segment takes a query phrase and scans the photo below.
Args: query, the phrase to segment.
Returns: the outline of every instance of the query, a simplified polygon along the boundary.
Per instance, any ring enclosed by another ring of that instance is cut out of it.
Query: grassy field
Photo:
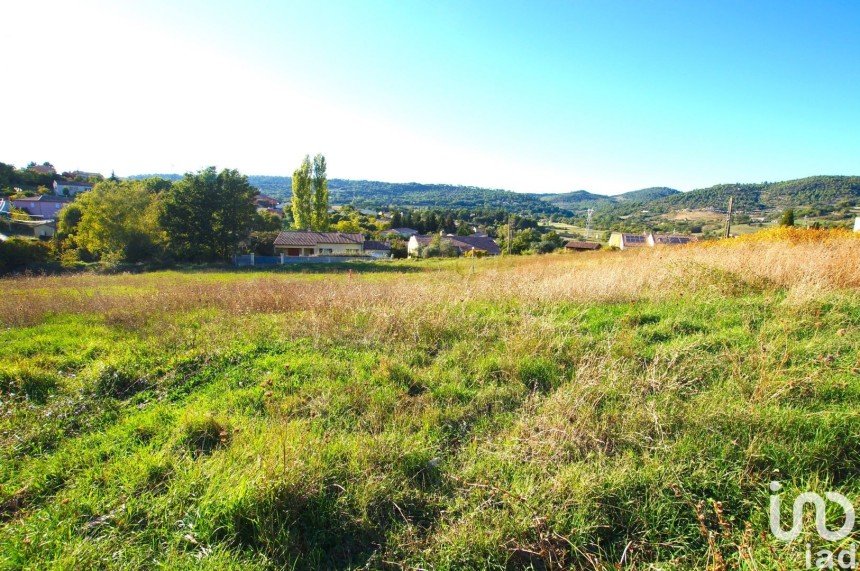
[[[283,271],[165,272],[139,275],[30,277],[0,281],[0,568],[118,568],[663,569],[793,569],[802,566],[805,541],[820,542],[810,521],[795,543],[780,543],[768,531],[769,481],[783,482],[786,511],[798,491],[835,489],[855,500],[860,492],[860,241],[850,235],[785,230],[719,244],[643,251],[387,264]]]

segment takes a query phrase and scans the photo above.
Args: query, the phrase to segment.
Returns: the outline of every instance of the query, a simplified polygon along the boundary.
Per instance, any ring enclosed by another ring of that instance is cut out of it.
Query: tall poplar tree
[[[313,216],[312,225],[315,230],[322,231],[327,231],[329,228],[329,195],[326,174],[326,162],[325,157],[321,154],[317,154],[313,160],[313,177],[312,181],[313,191]]]
[[[312,173],[313,167],[309,155],[306,155],[300,167],[292,174],[292,200],[291,204],[295,228],[301,230],[311,229],[313,222],[312,188]]]

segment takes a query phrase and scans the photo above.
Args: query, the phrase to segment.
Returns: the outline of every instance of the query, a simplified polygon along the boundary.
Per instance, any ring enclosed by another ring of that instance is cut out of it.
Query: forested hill
[[[543,216],[555,214],[566,214],[564,209],[542,200],[540,195],[528,193],[518,193],[506,190],[454,185],[409,183],[391,183],[372,181],[333,179],[328,182],[333,203],[349,203],[360,207],[375,208],[398,207],[431,207],[476,210],[503,210],[520,214]]]
[[[543,195],[469,186],[438,184],[404,183],[340,179],[329,179],[330,200],[332,204],[350,204],[360,208],[379,209],[398,207],[430,207],[451,209],[482,210],[502,210],[523,215],[544,216],[558,214],[563,216],[569,214],[565,209],[544,200]],[[262,193],[286,201],[291,196],[291,177],[250,175],[248,181]],[[177,181],[182,175],[170,174],[150,174],[129,176],[134,179],[154,177]]]
[[[654,214],[685,210],[708,209],[725,210],[729,196],[734,196],[734,205],[739,211],[780,210],[790,207],[807,207],[824,211],[860,205],[860,176],[816,176],[801,179],[778,182],[724,184],[685,192],[665,187],[651,187],[614,196],[606,196],[582,190],[559,194],[518,193],[506,190],[442,184],[398,183],[341,179],[328,180],[332,204],[351,204],[361,208],[382,209],[393,207],[430,207],[474,210],[503,210],[524,215],[542,216],[580,214],[589,208],[595,208],[611,216],[647,210]],[[248,181],[263,193],[284,200],[290,199],[291,177],[251,175]],[[153,176],[176,180],[182,177],[173,173],[152,175],[137,175],[129,178]]]
[[[585,190],[580,190],[568,193],[540,195],[542,199],[560,208],[575,211],[591,208],[608,207],[618,203],[629,202],[645,202],[680,193],[678,190],[666,187],[652,187],[643,189],[626,192],[618,195],[608,196],[589,192]]]
[[[836,207],[842,205],[860,205],[860,176],[816,176],[807,178],[778,182],[768,182],[753,184],[723,184],[666,197],[653,202],[652,205],[670,210],[681,209],[699,209],[706,208],[725,209],[730,196],[734,196],[734,205],[741,210],[779,210],[790,207]]]
[[[629,201],[644,202],[654,200],[668,196],[676,195],[682,193],[679,190],[667,187],[650,187],[648,188],[631,191],[614,196],[615,201]]]

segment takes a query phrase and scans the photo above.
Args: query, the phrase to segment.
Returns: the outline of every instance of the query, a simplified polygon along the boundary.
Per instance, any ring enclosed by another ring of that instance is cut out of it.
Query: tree
[[[158,222],[158,210],[157,195],[147,185],[146,181],[128,181],[118,182],[108,181],[96,184],[91,191],[81,194],[74,204],[69,206],[60,218],[59,228],[62,238],[77,247],[93,254],[105,261],[116,262],[136,262],[159,256],[165,238]]]
[[[780,219],[780,226],[795,226],[795,217],[793,209],[789,208],[789,209],[785,210],[782,215]]]
[[[396,211],[391,215],[391,219],[390,228],[399,228],[403,227],[403,217],[400,211]]]
[[[311,192],[312,180],[312,172],[313,168],[311,162],[310,157],[306,155],[300,167],[293,172],[291,187],[292,193],[291,209],[293,214],[293,224],[296,229],[303,230],[310,229],[313,223],[313,210]]]
[[[0,190],[11,189],[13,185],[15,170],[11,164],[7,164],[0,162]]]
[[[81,220],[83,213],[79,202],[73,202],[61,210],[59,214],[57,226],[57,234],[59,239],[63,240],[74,235]]]
[[[357,216],[342,219],[335,224],[334,228],[337,232],[350,233],[361,233],[362,231],[359,220]]]
[[[255,231],[266,232],[277,231],[281,229],[283,225],[283,220],[276,214],[266,210],[255,212],[252,229]]]
[[[329,227],[329,217],[328,213],[329,205],[329,195],[326,174],[326,162],[325,157],[321,154],[317,154],[313,160],[313,175],[312,179],[313,193],[313,206],[312,229],[320,231],[326,231]]]
[[[159,219],[167,235],[170,250],[181,259],[206,261],[227,259],[249,235],[256,211],[253,202],[257,192],[248,182],[247,178],[236,170],[224,169],[218,174],[213,166],[194,174],[189,173],[162,193],[161,208]]]

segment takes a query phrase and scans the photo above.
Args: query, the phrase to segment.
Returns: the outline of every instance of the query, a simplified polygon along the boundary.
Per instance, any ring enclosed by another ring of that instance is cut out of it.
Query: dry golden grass
[[[747,290],[787,289],[797,300],[832,290],[860,287],[860,240],[850,233],[782,229],[730,241],[622,252],[606,252],[443,262],[434,271],[381,274],[333,274],[323,279],[287,274],[265,274],[239,280],[209,279],[207,274],[158,276],[157,284],[146,275],[30,277],[0,280],[0,320],[9,325],[35,324],[47,314],[94,313],[129,325],[163,314],[213,307],[234,314],[301,312],[346,318],[359,309],[372,311],[376,321],[383,323],[395,315],[445,305],[474,302],[629,301],[706,293],[732,294]]]

